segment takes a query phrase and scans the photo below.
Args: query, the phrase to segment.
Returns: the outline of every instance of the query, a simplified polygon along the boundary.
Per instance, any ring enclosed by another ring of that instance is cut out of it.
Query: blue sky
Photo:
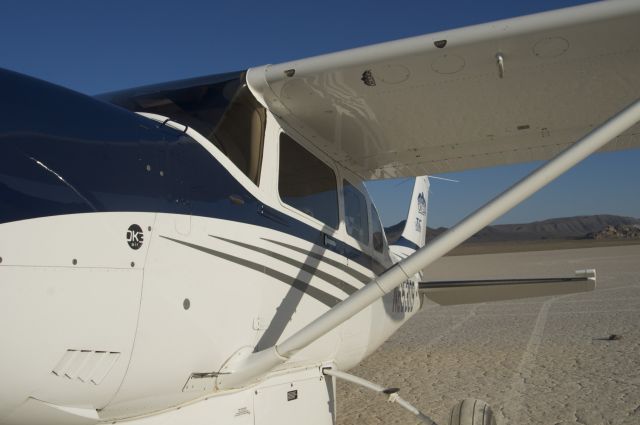
[[[41,78],[89,94],[195,76],[242,69],[267,63],[273,63],[451,28],[568,6],[585,2],[572,0],[488,0],[480,2],[467,0],[431,1],[336,1],[308,2],[294,1],[226,2],[204,1],[53,1],[5,0],[0,18],[0,66]],[[498,221],[503,223],[530,221],[552,217],[601,213],[610,213],[640,217],[640,149],[621,153],[602,154],[589,159]],[[429,225],[448,227],[534,168],[532,163],[444,175],[461,181],[457,183],[432,181],[429,212]],[[387,226],[403,218],[412,184],[388,181],[368,185]]]

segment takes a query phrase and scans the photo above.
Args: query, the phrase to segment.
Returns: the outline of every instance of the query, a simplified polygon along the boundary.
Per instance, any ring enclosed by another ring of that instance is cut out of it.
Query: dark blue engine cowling
[[[0,70],[0,206],[0,223],[44,216],[99,211],[146,211],[221,216],[227,208],[229,195],[250,196],[205,149],[187,135],[113,105],[46,82],[6,70]],[[226,208],[218,209],[214,204],[224,201]]]

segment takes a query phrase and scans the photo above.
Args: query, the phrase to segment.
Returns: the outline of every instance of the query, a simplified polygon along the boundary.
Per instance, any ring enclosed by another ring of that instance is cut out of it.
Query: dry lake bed
[[[640,245],[444,257],[428,270],[427,280],[452,280],[456,279],[571,276],[576,269],[596,268],[598,274],[597,289],[592,292],[563,296],[446,307],[428,304],[395,335],[360,365],[350,372],[383,385],[401,387],[400,395],[427,413],[440,425],[447,425],[450,407],[461,398],[481,398],[492,405],[502,425],[545,424],[577,424],[594,425],[617,424],[640,425]],[[416,418],[399,407],[385,402],[384,398],[348,383],[338,382],[338,424],[418,424]],[[620,339],[606,340],[613,333]]]

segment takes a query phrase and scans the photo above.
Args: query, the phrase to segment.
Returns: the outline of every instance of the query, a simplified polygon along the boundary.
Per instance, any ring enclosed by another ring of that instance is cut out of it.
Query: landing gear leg
[[[388,395],[388,401],[393,402],[398,404],[415,415],[424,423],[430,425],[437,425],[431,418],[421,412],[408,402],[400,397],[398,393],[399,388],[385,388],[379,385],[356,376],[330,368],[323,368],[323,374],[331,376],[362,386],[375,392]]]

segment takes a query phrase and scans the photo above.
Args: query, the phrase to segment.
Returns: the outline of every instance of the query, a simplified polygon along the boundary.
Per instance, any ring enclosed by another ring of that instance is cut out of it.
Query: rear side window
[[[282,201],[295,208],[337,230],[339,220],[336,174],[331,168],[300,145],[283,132],[280,137],[280,154],[278,190]]]
[[[369,245],[369,225],[366,199],[364,195],[350,183],[346,180],[343,180],[344,205],[345,211],[345,221],[347,233],[365,245]]]
[[[372,232],[373,246],[376,251],[382,253],[384,248],[384,231],[378,214],[376,208],[372,203]]]

